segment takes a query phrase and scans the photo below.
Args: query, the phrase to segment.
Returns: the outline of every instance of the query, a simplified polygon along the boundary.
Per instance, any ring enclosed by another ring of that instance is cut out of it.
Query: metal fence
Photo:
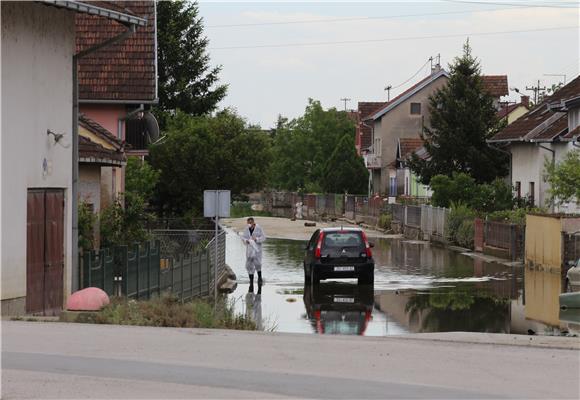
[[[83,254],[80,258],[81,264],[79,280],[79,288],[94,287],[102,288],[108,295],[118,295],[136,299],[149,298],[154,294],[159,294],[162,289],[160,285],[160,244],[157,240],[152,246],[151,242],[137,243],[131,246],[116,246],[111,249],[102,249],[98,251],[91,251]]]
[[[421,219],[422,211],[420,206],[415,206],[409,205],[405,207],[405,225],[414,228],[421,228]]]
[[[79,258],[81,263],[80,274],[80,288],[93,287],[101,288],[109,295],[121,296],[137,300],[150,298],[159,295],[163,292],[174,293],[181,301],[187,301],[194,297],[212,294],[214,287],[213,270],[215,254],[212,240],[203,246],[193,247],[186,251],[183,247],[177,247],[168,246],[163,250],[160,239],[153,242],[137,243],[131,246],[116,246],[111,249],[104,249],[85,253]],[[221,275],[226,273],[225,264],[225,232],[222,231],[219,236],[218,249],[218,280]]]
[[[404,224],[405,220],[405,206],[400,204],[390,204],[389,208],[393,216],[393,221],[397,222],[401,224]]]
[[[484,240],[485,246],[491,246],[500,249],[506,250],[512,259],[523,258],[524,246],[524,230],[523,226],[513,224],[494,221],[485,221],[484,226]]]
[[[424,237],[428,238],[435,237],[442,239],[448,238],[447,237],[449,210],[445,208],[422,205],[421,208],[421,227]]]

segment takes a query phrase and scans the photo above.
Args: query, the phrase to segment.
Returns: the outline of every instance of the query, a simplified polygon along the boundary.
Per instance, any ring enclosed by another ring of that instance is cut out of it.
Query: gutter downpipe
[[[79,287],[78,239],[78,197],[79,165],[78,140],[79,136],[78,127],[79,102],[78,95],[78,60],[83,57],[102,48],[125,39],[136,31],[136,26],[130,23],[128,30],[101,43],[73,55],[73,113],[72,120],[73,124],[72,143],[72,150],[73,154],[72,161],[72,167],[73,171],[72,178],[71,196],[72,200],[72,273],[71,292],[77,291]]]
[[[552,149],[548,147],[542,145],[541,143],[537,142],[536,141],[536,145],[542,149],[550,151],[552,154],[552,161],[551,163],[553,168],[555,165],[555,150]],[[554,203],[552,200],[550,207],[551,212],[554,213]]]
[[[365,126],[369,128],[371,128],[371,146],[373,149],[373,154],[375,154],[374,151],[374,120],[370,119],[366,119],[368,120],[362,120],[361,123]],[[373,178],[373,170],[369,168],[369,172],[368,191],[368,196],[370,199],[371,195],[371,190]],[[365,123],[365,121],[371,121],[372,120],[373,122],[372,126]]]

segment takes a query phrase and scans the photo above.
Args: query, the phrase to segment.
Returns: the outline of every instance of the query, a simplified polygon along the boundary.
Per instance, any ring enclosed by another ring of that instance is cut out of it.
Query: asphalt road
[[[519,343],[524,345],[478,343],[492,336],[465,334],[375,338],[184,329],[133,327],[32,322],[2,321],[2,398],[290,398],[382,399],[387,398],[539,398],[579,398],[578,380],[580,365],[577,337],[572,347],[562,340],[541,339],[531,346],[527,337],[501,336],[497,343]],[[460,341],[446,341],[450,337]]]

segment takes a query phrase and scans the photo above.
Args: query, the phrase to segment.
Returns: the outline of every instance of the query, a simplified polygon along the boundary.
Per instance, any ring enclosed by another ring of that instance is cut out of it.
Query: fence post
[[[133,247],[136,255],[136,300],[139,300],[140,292],[140,247],[138,243],[135,243]]]
[[[192,252],[190,255],[190,290],[191,294],[190,298],[193,299],[194,295],[194,270],[195,258],[195,254]]]
[[[145,245],[146,255],[146,259],[147,275],[146,273],[147,279],[147,299],[151,299],[151,279],[150,275],[151,263],[151,246],[149,241],[147,241]]]
[[[180,264],[180,286],[181,296],[180,296],[182,304],[184,301],[184,258],[185,258],[182,254]]]
[[[511,259],[513,262],[516,258],[516,229],[515,231],[516,225],[512,224],[510,226],[510,247]]]

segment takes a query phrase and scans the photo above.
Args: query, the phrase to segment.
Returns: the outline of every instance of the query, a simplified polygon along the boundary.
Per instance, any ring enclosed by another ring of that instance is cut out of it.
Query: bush
[[[101,211],[101,246],[106,247],[144,241],[149,239],[149,234],[145,228],[146,220],[153,217],[145,211],[145,203],[142,197],[134,193],[129,192],[124,194],[125,204],[124,208],[119,199],[111,205]]]
[[[94,236],[95,232],[95,226],[98,219],[86,202],[80,201],[78,208],[78,234],[79,236],[78,241],[78,247],[84,251],[89,251],[94,249],[95,245],[95,240]]]
[[[455,240],[458,245],[472,249],[473,249],[474,245],[474,219],[464,219],[460,225],[456,233],[456,238]]]
[[[474,219],[476,215],[475,211],[473,210],[465,204],[461,203],[457,203],[451,202],[451,209],[448,222],[449,226],[448,235],[448,239],[454,242],[459,244],[459,239],[458,235],[461,228],[463,230],[462,234],[465,234],[467,230],[467,226],[462,228],[461,227],[464,221],[471,221],[472,225]],[[473,239],[473,233],[472,235],[472,241]]]
[[[186,303],[181,303],[175,296],[167,295],[147,301],[138,301],[122,299],[114,299],[109,305],[105,306],[96,318],[95,322],[103,324],[134,325],[144,326],[229,329],[252,330],[257,330],[255,322],[245,316],[235,313],[233,306],[229,301],[218,301],[217,305],[203,299],[199,299]]]
[[[261,211],[251,210],[252,203],[239,201],[234,201],[231,206],[230,213],[231,218],[238,218],[254,216],[271,216],[271,213],[266,211]]]
[[[432,178],[430,185],[433,191],[432,201],[433,205],[441,207],[449,207],[452,202],[462,202],[478,212],[492,212],[498,210],[513,209],[515,202],[513,197],[512,188],[501,179],[496,179],[490,184],[477,184],[473,178],[466,174],[462,173],[454,173],[452,177],[441,175],[437,175]]]
[[[388,213],[385,213],[380,215],[379,219],[378,224],[379,227],[386,230],[390,230],[391,228],[392,218],[392,214]]]
[[[506,210],[496,211],[491,213],[487,215],[487,218],[492,221],[506,222],[521,225],[525,225],[525,219],[527,214],[532,213],[543,213],[548,212],[544,209],[540,208],[518,208],[513,210]]]

